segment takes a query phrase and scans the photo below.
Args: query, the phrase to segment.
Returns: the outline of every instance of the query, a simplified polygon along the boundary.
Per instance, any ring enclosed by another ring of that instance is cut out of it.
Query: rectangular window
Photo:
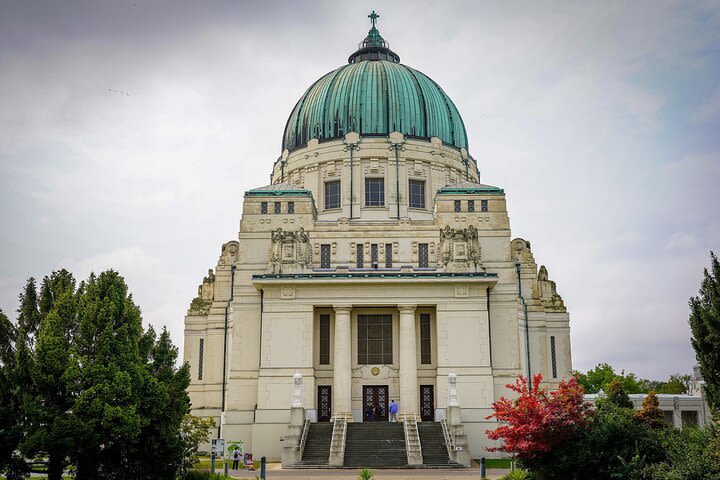
[[[331,248],[330,244],[321,244],[320,261],[320,268],[326,269],[330,269],[331,259]]]
[[[418,248],[419,268],[428,268],[429,264],[429,258],[428,245],[429,244],[425,243],[418,244]]]
[[[325,182],[325,209],[335,209],[341,207],[341,195],[340,180]]]
[[[421,364],[431,364],[431,331],[430,314],[422,313],[420,316],[420,348]]]
[[[412,208],[425,209],[425,181],[417,180],[409,180],[409,207]]]
[[[364,268],[364,253],[363,244],[357,244],[356,249],[357,247],[356,254],[356,264],[357,268]]]
[[[379,245],[377,244],[371,244],[371,264],[372,268],[377,268],[378,264],[379,250]]]
[[[204,339],[200,339],[199,342],[199,353],[198,374],[198,380],[202,380],[203,372],[203,367],[204,345]]]
[[[276,214],[280,214],[281,212],[281,202],[274,202],[274,213]]]
[[[261,214],[267,214],[268,212],[268,202],[261,202],[261,209],[260,207]]]
[[[455,200],[454,203],[454,212],[458,213],[461,212],[461,201],[459,200]]]
[[[393,264],[393,251],[392,247],[393,247],[392,243],[387,243],[385,246],[385,264],[386,268],[392,268]]]
[[[330,314],[321,314],[320,317],[319,334],[320,338],[319,351],[319,364],[324,365],[330,365]]]
[[[287,207],[287,213],[289,214],[293,214],[294,212],[294,202],[290,201],[292,202],[288,202]]]
[[[481,211],[483,212],[487,212],[488,210],[488,200],[481,200]]]
[[[475,204],[474,200],[468,200],[467,203],[467,211],[470,212],[474,212],[475,210]]]
[[[555,336],[551,336],[550,339],[551,354],[552,374],[552,378],[557,378],[557,372],[556,355]]]
[[[365,178],[365,206],[385,206],[384,197],[384,178]]]
[[[373,315],[358,315],[358,364],[364,365],[371,364],[393,364],[392,337],[392,315],[385,315],[375,314]]]

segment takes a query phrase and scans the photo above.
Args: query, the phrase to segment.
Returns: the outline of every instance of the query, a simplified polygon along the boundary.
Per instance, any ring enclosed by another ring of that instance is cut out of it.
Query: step
[[[450,460],[441,424],[438,422],[422,422],[418,424],[418,431],[420,438],[424,465],[434,467],[459,467],[460,465],[455,462]]]
[[[311,423],[308,432],[303,453],[302,459],[298,466],[327,466],[328,464],[331,439],[332,435],[333,425],[329,423]]]
[[[348,423],[345,452],[344,466],[348,467],[391,468],[400,468],[407,467],[407,458],[403,426],[398,423],[367,422],[363,423]]]

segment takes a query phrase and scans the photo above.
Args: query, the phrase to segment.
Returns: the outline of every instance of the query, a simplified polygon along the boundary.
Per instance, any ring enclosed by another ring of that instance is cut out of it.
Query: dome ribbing
[[[401,132],[407,136],[427,139],[437,137],[447,144],[459,148],[468,148],[466,132],[463,122],[456,107],[442,89],[431,79],[419,71],[399,63],[399,57],[389,49],[374,25],[358,51],[349,58],[350,63],[327,74],[314,83],[299,100],[288,119],[283,138],[283,148],[291,151],[305,146],[310,139],[316,138],[321,141],[340,138],[349,132],[357,132],[362,136],[385,136],[394,131]]]

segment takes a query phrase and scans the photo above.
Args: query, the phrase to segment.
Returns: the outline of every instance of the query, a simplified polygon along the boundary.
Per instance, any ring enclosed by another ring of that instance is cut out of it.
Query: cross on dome
[[[375,26],[377,18],[381,15],[377,14],[374,10],[367,17],[371,19],[372,27],[375,28]]]

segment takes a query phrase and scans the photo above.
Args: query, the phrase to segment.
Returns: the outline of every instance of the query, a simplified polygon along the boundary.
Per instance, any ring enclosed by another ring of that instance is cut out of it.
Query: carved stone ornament
[[[438,250],[438,263],[444,266],[448,271],[484,271],[481,260],[481,249],[480,247],[477,228],[472,225],[465,228],[455,229],[447,225],[440,230],[440,244]]]
[[[457,376],[455,372],[451,371],[448,375],[448,406],[459,406],[457,395]]]
[[[237,263],[239,254],[239,241],[231,241],[226,243],[222,246],[222,250],[220,260],[220,264],[225,265],[232,265]]]
[[[293,377],[293,384],[292,407],[303,407],[303,379],[302,375],[298,372],[296,372]]]
[[[563,299],[557,292],[556,285],[554,281],[549,280],[548,273],[546,268],[543,264],[539,270],[537,281],[537,294],[545,311],[550,312],[566,312],[566,308]]]
[[[214,290],[215,276],[212,269],[209,269],[207,276],[203,278],[203,283],[198,286],[198,295],[192,301],[190,307],[190,313],[198,315],[207,315],[214,299]]]
[[[308,235],[302,227],[296,232],[286,231],[279,228],[271,233],[271,245],[269,251],[269,267],[275,274],[286,273],[290,273],[311,268],[312,256],[312,250]]]

